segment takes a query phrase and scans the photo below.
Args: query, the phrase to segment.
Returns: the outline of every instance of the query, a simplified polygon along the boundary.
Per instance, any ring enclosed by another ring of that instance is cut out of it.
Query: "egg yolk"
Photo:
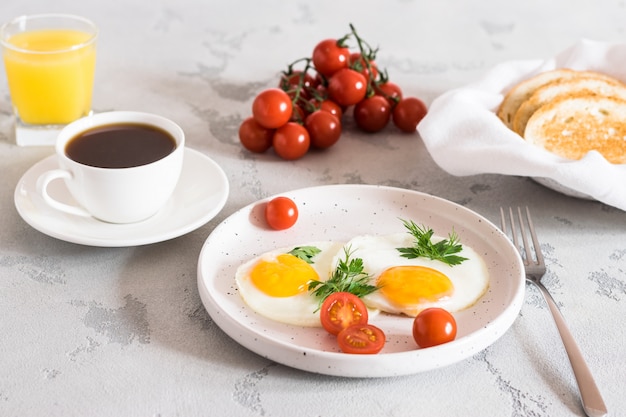
[[[288,297],[293,296],[308,290],[308,283],[313,280],[320,280],[317,272],[306,262],[290,254],[281,254],[271,261],[261,261],[255,265],[251,272],[251,281],[258,289],[267,295],[274,297]]]
[[[391,302],[401,306],[415,306],[421,303],[438,301],[450,296],[454,292],[454,287],[450,279],[444,274],[434,269],[422,266],[399,266],[386,269],[380,276],[377,283],[383,296]]]

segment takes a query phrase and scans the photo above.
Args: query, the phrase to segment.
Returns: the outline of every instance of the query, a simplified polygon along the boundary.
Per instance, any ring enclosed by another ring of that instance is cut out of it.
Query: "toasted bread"
[[[530,97],[536,89],[550,82],[567,77],[573,77],[577,72],[573,70],[562,68],[540,73],[517,84],[506,94],[497,112],[497,116],[501,119],[506,126],[512,129],[515,114],[522,103]]]
[[[524,133],[524,137],[527,141],[565,158],[575,160],[580,159],[590,151],[595,150],[602,154],[609,162],[617,164],[626,163],[626,100],[613,97],[606,97],[595,95],[588,95],[579,97],[567,97],[557,98],[535,111],[528,121]]]
[[[592,95],[597,95],[609,97],[617,97],[626,100],[626,85],[613,78],[607,77],[598,77],[597,73],[581,72],[578,75],[570,78],[553,81],[546,84],[536,89],[528,99],[522,102],[513,119],[513,130],[517,133],[523,136],[527,122],[535,111],[544,105],[558,98]]]

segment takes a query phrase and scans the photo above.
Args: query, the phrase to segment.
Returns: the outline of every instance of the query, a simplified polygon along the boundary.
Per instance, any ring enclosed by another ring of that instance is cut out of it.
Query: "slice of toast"
[[[626,100],[613,97],[606,97],[595,95],[558,98],[536,110],[528,121],[524,134],[526,140],[553,153],[572,160],[579,160],[590,151],[595,150],[602,154],[609,162],[617,164],[626,163]]]
[[[520,135],[523,136],[527,122],[535,111],[544,105],[558,98],[591,95],[596,95],[610,97],[616,97],[626,100],[626,85],[620,82],[616,79],[604,76],[600,76],[596,73],[585,72],[581,72],[576,76],[550,82],[536,89],[528,99],[521,103],[513,119],[513,130]]]
[[[540,73],[525,80],[517,84],[507,92],[497,111],[497,115],[503,122],[506,126],[512,129],[515,115],[521,104],[531,96],[536,89],[550,82],[560,79],[575,76],[578,72],[568,69],[562,68]]]

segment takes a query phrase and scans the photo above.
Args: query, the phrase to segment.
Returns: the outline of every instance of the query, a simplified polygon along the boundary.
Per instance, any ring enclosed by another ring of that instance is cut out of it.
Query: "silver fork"
[[[552,314],[571,364],[579,390],[584,411],[590,417],[606,416],[607,410],[602,397],[590,371],[576,342],[569,330],[564,319],[551,295],[541,281],[546,272],[546,268],[544,260],[532,221],[528,207],[525,209],[526,220],[532,241],[533,252],[526,234],[524,217],[521,208],[517,207],[517,214],[519,229],[522,239],[522,246],[520,244],[517,232],[515,215],[513,209],[509,207],[508,214],[513,243],[518,249],[523,258],[527,280],[535,285],[541,292]],[[507,220],[505,214],[505,210],[501,207],[501,229],[507,235]]]

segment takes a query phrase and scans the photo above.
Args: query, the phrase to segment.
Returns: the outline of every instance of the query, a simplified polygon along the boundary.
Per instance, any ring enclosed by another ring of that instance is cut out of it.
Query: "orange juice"
[[[95,67],[95,46],[93,34],[77,30],[54,29],[56,30],[36,30],[15,34],[6,40],[7,46],[4,51],[4,60],[12,103],[20,120],[27,124],[39,125],[52,124],[66,124],[90,113]]]

